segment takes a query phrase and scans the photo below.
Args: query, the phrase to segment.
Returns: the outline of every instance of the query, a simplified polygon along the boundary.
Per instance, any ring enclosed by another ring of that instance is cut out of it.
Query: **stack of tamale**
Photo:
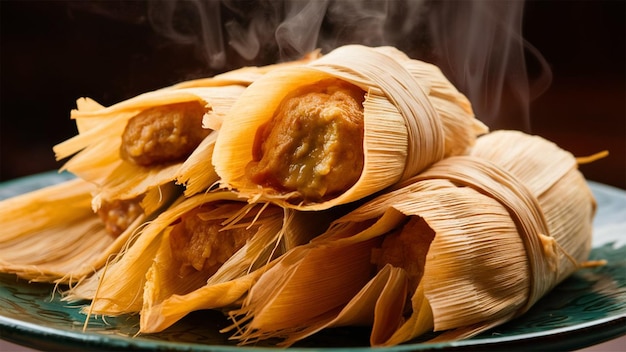
[[[573,155],[544,139],[515,131],[490,131],[474,116],[469,102],[445,77],[437,67],[408,57],[394,48],[351,45],[293,63],[243,69],[150,92],[106,108],[88,99],[80,99],[73,115],[80,134],[54,147],[59,158],[71,157],[64,168],[78,177],[73,180],[1,202],[0,220],[7,225],[0,231],[0,270],[31,280],[73,284],[65,293],[66,300],[90,299],[85,314],[112,315],[139,313],[141,333],[161,332],[193,310],[222,309],[234,321],[227,331],[240,344],[277,337],[285,347],[328,327],[370,325],[372,345],[396,345],[435,330],[438,341],[470,337],[523,314],[540,298],[578,268],[588,265],[595,202]],[[41,251],[55,243],[59,250]]]
[[[247,67],[208,78],[182,82],[173,86],[140,95],[108,107],[103,106],[89,98],[77,99],[77,109],[71,112],[79,133],[53,148],[59,159],[73,156],[62,168],[74,174],[79,178],[3,201],[0,208],[0,219],[4,225],[0,231],[0,271],[14,273],[28,280],[71,284],[81,281],[103,267],[107,260],[120,253],[133,242],[142,225],[155,217],[170,205],[182,192],[176,183],[185,184],[191,177],[194,187],[188,187],[183,191],[189,196],[203,191],[219,179],[209,164],[218,126],[202,127],[201,122],[205,114],[215,115],[214,121],[226,112],[246,86],[267,72],[280,67],[301,64],[318,57],[318,53],[312,53],[300,61],[261,67]],[[184,141],[194,139],[176,154],[171,153],[171,140]],[[158,156],[150,153],[151,144],[154,151],[156,145],[166,152]],[[130,135],[125,149],[135,149],[135,153],[124,153],[125,135]],[[141,154],[151,154],[152,162],[146,163]],[[135,134],[126,131],[135,120]],[[146,142],[143,147],[136,144],[139,138]],[[200,162],[194,163],[184,162],[194,158]],[[190,136],[180,132],[184,128]]]

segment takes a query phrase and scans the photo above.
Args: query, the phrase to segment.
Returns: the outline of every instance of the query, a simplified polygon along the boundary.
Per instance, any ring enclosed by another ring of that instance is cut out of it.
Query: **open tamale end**
[[[473,144],[476,136],[486,132],[486,127],[476,119],[466,98],[454,88],[437,67],[407,57],[401,52],[387,48],[371,48],[353,45],[339,48],[306,65],[283,68],[270,72],[249,86],[226,116],[215,145],[213,161],[222,186],[234,189],[250,198],[275,202],[282,206],[302,210],[320,210],[355,201],[372,194],[398,181],[412,176],[445,156],[466,153]]]
[[[181,222],[164,230],[161,245],[148,272],[144,289],[140,326],[141,332],[150,333],[162,331],[190,312],[202,309],[232,309],[239,305],[252,285],[264,271],[270,270],[278,258],[287,251],[308,242],[315,236],[325,230],[330,219],[335,219],[329,214],[319,213],[312,225],[309,214],[279,208],[270,204],[249,204],[240,200],[232,199],[228,202],[215,202],[215,209],[211,210],[211,203],[205,203],[181,216]],[[214,258],[215,263],[205,268],[195,265],[193,269],[188,264],[186,270],[181,271],[181,262],[195,263],[182,254],[192,248],[202,248],[202,252]],[[188,237],[191,233],[202,246],[181,246],[181,237]],[[187,220],[195,213],[198,218],[194,221]]]
[[[247,67],[211,77],[182,82],[165,88],[147,92],[106,107],[88,98],[77,99],[77,109],[71,111],[71,116],[76,122],[79,134],[53,147],[58,160],[71,157],[62,168],[98,185],[98,197],[105,199],[126,199],[136,197],[151,189],[173,181],[191,186],[186,195],[190,196],[209,188],[217,179],[210,161],[215,139],[214,131],[218,130],[226,113],[247,86],[266,73],[280,67],[305,63],[320,56],[314,52],[297,61],[260,67]],[[187,159],[191,159],[187,165],[182,165]]]
[[[94,104],[78,103],[78,110],[72,111],[72,116],[82,128],[79,128],[79,134],[55,146],[54,150],[58,159],[71,157],[62,168],[99,186],[96,196],[105,200],[134,198],[152,189],[174,181],[181,177],[180,173],[183,162],[201,146],[198,158],[210,159],[212,149],[208,149],[203,145],[214,142],[214,136],[204,143],[212,130],[202,128],[202,121],[205,114],[223,115],[230,107],[241,93],[244,86],[232,86],[178,89],[164,89],[146,93],[111,106],[94,110]],[[199,176],[204,188],[217,180],[215,173],[209,173]],[[205,162],[211,171],[210,162]],[[183,177],[181,183],[189,180]]]
[[[93,313],[113,316],[122,314],[139,312],[142,308],[143,302],[142,298],[147,273],[153,264],[155,258],[159,252],[163,231],[180,220],[180,216],[203,204],[219,201],[233,201],[237,199],[237,195],[230,192],[220,192],[203,194],[189,198],[182,197],[151,221],[140,228],[128,242],[123,250],[95,275],[70,289],[66,294],[65,299],[71,301],[87,299],[92,301],[88,311]]]

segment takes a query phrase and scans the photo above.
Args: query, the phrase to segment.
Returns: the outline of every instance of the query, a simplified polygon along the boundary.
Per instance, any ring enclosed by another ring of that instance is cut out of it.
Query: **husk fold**
[[[192,187],[186,191],[186,195],[190,196],[204,190],[218,180],[210,162],[216,136],[215,131],[220,127],[218,122],[204,127],[213,131],[186,160],[187,164],[180,162],[147,166],[136,165],[121,159],[120,154],[121,136],[129,120],[145,109],[171,104],[198,101],[206,107],[206,115],[212,116],[212,121],[220,121],[246,87],[266,73],[278,68],[302,64],[319,57],[319,52],[312,52],[300,60],[259,67],[246,67],[211,77],[186,81],[164,88],[144,93],[108,107],[103,106],[89,98],[77,99],[77,109],[71,111],[71,118],[75,120],[79,134],[53,147],[57,160],[72,156],[62,168],[98,186],[98,192],[94,196],[94,208],[98,208],[103,200],[128,199],[144,194],[152,189],[174,181],[184,185],[191,183]]]
[[[318,210],[355,201],[418,173],[433,163],[447,156],[466,153],[473,144],[476,136],[486,132],[487,128],[475,118],[468,100],[452,86],[436,66],[412,59],[391,47],[371,48],[355,45],[349,45],[337,49],[307,65],[284,68],[270,72],[249,86],[226,116],[216,142],[213,158],[213,164],[223,187],[235,189],[247,198],[269,200],[282,206],[302,210]],[[361,88],[366,94],[364,105],[364,134],[363,138],[364,168],[359,180],[343,193],[329,200],[299,204],[292,204],[289,200],[290,194],[283,194],[269,188],[263,188],[249,180],[245,173],[246,165],[251,161],[254,138],[260,126],[270,120],[284,97],[299,88],[332,77],[351,83]]]
[[[98,191],[94,198],[94,208],[98,208],[103,200],[134,198],[156,187],[175,181],[183,162],[153,165],[149,167],[137,165],[124,160],[120,156],[121,137],[128,121],[144,109],[176,103],[198,101],[207,107],[207,114],[225,114],[245,87],[233,85],[216,87],[165,89],[149,92],[111,106],[94,109],[91,103],[86,109],[84,104],[78,104],[78,109],[72,111],[72,118],[76,120],[79,128],[79,134],[55,146],[54,150],[59,160],[74,155],[62,168],[98,186]],[[90,128],[80,128],[85,122],[89,120]],[[209,181],[215,182],[216,178]]]
[[[91,209],[91,193],[96,189],[93,185],[81,179],[72,179],[60,183],[26,193],[0,202],[0,221],[3,225],[0,230],[0,272],[13,273],[22,278],[32,281],[50,282],[73,285],[91,275],[105,264],[109,256],[119,251],[134,229],[146,216],[141,216],[124,232],[116,238],[108,235],[100,219]]]
[[[106,108],[88,98],[79,99],[73,114],[79,134],[53,148],[58,159],[72,157],[63,167],[80,178],[0,202],[0,270],[29,280],[70,284],[63,298],[68,301],[92,300],[83,313],[110,316],[140,313],[140,333],[161,332],[195,309],[219,309],[228,311],[234,325],[224,330],[242,344],[278,337],[286,347],[325,328],[352,325],[371,325],[370,343],[374,346],[396,345],[434,331],[438,341],[470,337],[525,313],[538,299],[581,266],[589,256],[595,202],[573,156],[547,140],[515,131],[488,131],[474,116],[469,101],[449,82],[437,67],[411,58],[391,47],[370,48],[349,44],[322,57],[316,52],[299,61],[263,67],[250,67],[149,92]],[[245,174],[258,128],[270,120],[285,97],[303,86],[331,78],[339,79],[359,87],[364,93],[364,169],[356,184],[338,196],[318,202],[293,203],[290,195],[252,183]],[[141,168],[120,159],[121,134],[129,120],[145,108],[198,100],[208,108],[201,127],[212,131],[184,162]],[[212,274],[200,271],[183,274],[171,248],[172,229],[185,214],[200,206],[220,203],[237,204],[235,211],[221,208],[205,216],[223,219],[223,229],[259,226],[255,234]],[[105,201],[138,197],[145,212],[117,238],[109,237],[95,211]],[[375,194],[374,198],[362,204],[355,202]],[[396,249],[392,260],[384,252]]]
[[[524,313],[542,296],[580,267],[589,255],[595,201],[571,154],[542,138],[512,131],[497,131],[479,138],[470,156],[451,157],[437,163],[422,173],[370,201],[334,222],[328,231],[306,245],[290,251],[255,283],[241,309],[231,313],[238,329],[234,337],[243,343],[274,337],[284,338],[283,345],[289,345],[324,328],[346,325],[365,324],[372,326],[371,345],[394,345],[410,340],[430,331],[442,332],[435,341],[470,337]],[[400,228],[408,228],[401,236],[408,236],[400,247],[408,258],[404,264],[380,263],[382,248],[395,239]],[[417,274],[407,264],[421,261],[405,251],[418,247],[425,254]],[[297,319],[288,315],[293,308],[299,312]],[[380,269],[373,277],[368,273],[375,268],[374,262]],[[352,284],[342,285],[343,280],[357,280]]]
[[[204,309],[231,309],[239,305],[253,283],[264,272],[273,266],[276,259],[289,250],[306,243],[323,231],[334,217],[332,214],[320,212],[313,218],[307,214],[295,212],[285,208],[283,218],[264,215],[272,205],[266,204],[253,219],[251,223],[245,224],[249,220],[242,219],[235,223],[225,224],[225,228],[229,226],[249,226],[261,224],[258,232],[214,274],[187,290],[181,289],[187,280],[176,275],[177,264],[171,261],[171,250],[167,244],[167,232],[165,232],[161,246],[147,275],[140,321],[140,332],[149,333],[162,331],[192,311]],[[255,208],[241,202],[242,209],[253,213]]]
[[[318,214],[317,223],[312,225],[308,216],[268,205],[247,203],[234,192],[218,191],[199,194],[189,198],[182,198],[139,231],[130,246],[98,273],[68,291],[64,299],[74,301],[86,299],[91,300],[91,306],[84,308],[84,313],[109,316],[137,313],[141,314],[140,329],[144,333],[158,332],[168,327],[192,311],[202,309],[215,309],[233,305],[246,293],[255,278],[277,257],[289,249],[307,242],[316,234],[321,232],[330,221],[327,214]],[[172,227],[182,215],[195,208],[225,202],[237,205],[235,212],[227,213],[219,205],[207,215],[223,220],[223,228],[258,226],[257,232],[212,275],[201,271],[181,274],[181,263],[173,257],[169,239]]]

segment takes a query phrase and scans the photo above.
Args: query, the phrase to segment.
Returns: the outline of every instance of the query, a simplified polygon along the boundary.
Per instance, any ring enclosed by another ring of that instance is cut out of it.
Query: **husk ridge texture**
[[[281,337],[286,346],[321,329],[339,325],[344,318],[357,314],[353,309],[363,301],[397,302],[404,299],[397,293],[395,301],[385,298],[384,292],[403,292],[402,280],[399,276],[374,293],[363,284],[361,294],[342,291],[353,299],[343,297],[340,288],[316,285],[317,289],[314,294],[307,290],[307,301],[330,299],[345,310],[312,308],[319,319],[313,316],[304,322],[291,325],[274,325],[283,318],[273,313],[275,306],[288,310],[292,301],[297,303],[300,310],[305,311],[295,283],[310,275],[314,281],[317,276],[312,268],[336,255],[322,255],[329,248],[341,248],[346,253],[359,244],[373,250],[377,247],[372,241],[400,225],[409,217],[421,218],[436,235],[430,244],[419,286],[414,289],[411,314],[383,318],[389,311],[382,309],[372,334],[372,345],[392,345],[408,341],[430,330],[442,332],[436,341],[470,337],[522,314],[542,296],[575,270],[587,259],[591,232],[590,221],[595,211],[595,202],[588,189],[580,191],[579,187],[584,187],[584,179],[577,169],[573,156],[541,138],[513,131],[496,131],[478,139],[477,145],[470,155],[447,158],[389,192],[381,195],[339,219],[323,234],[293,254],[293,261],[289,253],[256,283],[238,314],[242,317],[237,338],[246,343],[260,338]],[[336,270],[335,278],[353,276],[359,266],[370,269],[371,263],[367,260],[359,262],[355,259],[348,265],[341,263],[332,268],[325,268],[324,273]],[[507,170],[506,164],[519,159],[510,149],[522,154],[529,150],[543,150],[543,154],[528,155],[544,162],[530,162],[512,167],[516,176]],[[544,168],[543,163],[561,163],[544,172],[544,180],[535,180],[536,174],[526,168]],[[378,220],[364,229],[360,225],[373,218]],[[281,290],[281,294],[263,289],[269,286]],[[281,275],[285,271],[299,270],[298,274]],[[390,332],[384,329],[389,325],[397,327]],[[501,150],[488,158],[480,156]],[[574,213],[563,218],[563,212]],[[506,148],[510,144],[520,148]],[[568,193],[564,189],[579,190]],[[311,265],[303,266],[309,259]]]
[[[514,131],[490,131],[474,115],[470,102],[447,79],[436,66],[412,59],[395,48],[348,45],[321,56],[317,52],[299,61],[262,67],[247,67],[210,78],[186,81],[106,107],[88,98],[78,99],[73,114],[79,134],[53,147],[58,159],[70,158],[63,168],[79,178],[0,202],[0,270],[30,280],[69,285],[62,298],[71,302],[91,300],[82,313],[101,316],[140,314],[140,334],[163,331],[194,310],[221,309],[233,323],[221,331],[242,345],[277,337],[284,348],[326,328],[356,325],[371,326],[370,345],[391,347],[432,333],[436,342],[470,337],[522,315],[539,299],[586,262],[591,248],[592,222],[597,206],[573,155],[541,137]],[[353,186],[338,196],[315,203],[292,203],[290,196],[252,183],[244,176],[254,136],[290,92],[330,78],[343,80],[364,90],[364,172]],[[184,161],[153,167],[140,167],[121,160],[119,151],[124,125],[144,108],[186,101],[201,101],[207,108],[201,128],[213,130]],[[212,210],[200,214],[203,221],[220,220],[221,230],[254,229],[255,233],[213,272],[185,271],[172,251],[173,229],[186,214],[204,205]],[[136,219],[118,238],[109,237],[94,211],[110,200],[139,197],[145,214]]]
[[[361,199],[415,174],[447,155],[467,152],[477,136],[487,131],[486,127],[476,119],[466,98],[456,91],[435,66],[408,59],[404,54],[389,48],[371,48],[355,45],[350,45],[334,50],[321,58],[301,67],[289,67],[271,72],[251,84],[230,111],[218,136],[213,158],[214,165],[223,187],[234,189],[249,198],[269,200],[282,206],[302,210],[319,210]],[[305,84],[311,84],[332,77],[354,84],[365,91],[364,114],[365,130],[363,138],[364,159],[364,170],[359,179],[352,187],[336,197],[318,203],[292,204],[288,201],[291,194],[281,194],[253,183],[244,175],[246,164],[251,160],[252,140],[259,126],[269,120],[285,95]],[[420,71],[407,69],[407,62],[426,67]],[[438,113],[450,110],[450,105],[457,105],[454,115],[448,112]],[[264,101],[262,105],[255,104],[254,101]],[[449,132],[453,135],[444,136],[444,131]],[[431,100],[431,94],[438,97]],[[430,81],[437,82],[429,86]]]

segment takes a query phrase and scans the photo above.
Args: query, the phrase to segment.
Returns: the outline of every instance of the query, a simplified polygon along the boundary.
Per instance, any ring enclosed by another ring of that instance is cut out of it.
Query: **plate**
[[[543,349],[571,350],[594,345],[626,334],[626,191],[590,181],[591,188],[598,202],[598,212],[594,221],[594,238],[591,259],[606,259],[609,264],[597,268],[580,270],[563,282],[541,300],[524,316],[471,339],[446,343],[421,343],[417,341],[385,349],[389,351],[468,350],[526,350],[531,346],[539,346]],[[271,345],[237,346],[218,330],[230,324],[220,313],[213,311],[201,311],[192,313],[164,332],[151,335],[137,335],[139,316],[133,315],[111,318],[91,317],[85,328],[85,316],[78,311],[85,303],[70,304],[61,301],[53,285],[24,282],[12,275],[0,275],[0,338],[37,349],[52,350],[119,350],[124,349],[143,350],[202,351],[259,351],[271,348]],[[353,327],[326,330],[293,346],[290,350],[357,351],[375,350],[367,347],[369,332],[366,328]],[[68,179],[73,176],[62,173],[50,172],[18,179],[0,184],[0,199],[6,198]]]

